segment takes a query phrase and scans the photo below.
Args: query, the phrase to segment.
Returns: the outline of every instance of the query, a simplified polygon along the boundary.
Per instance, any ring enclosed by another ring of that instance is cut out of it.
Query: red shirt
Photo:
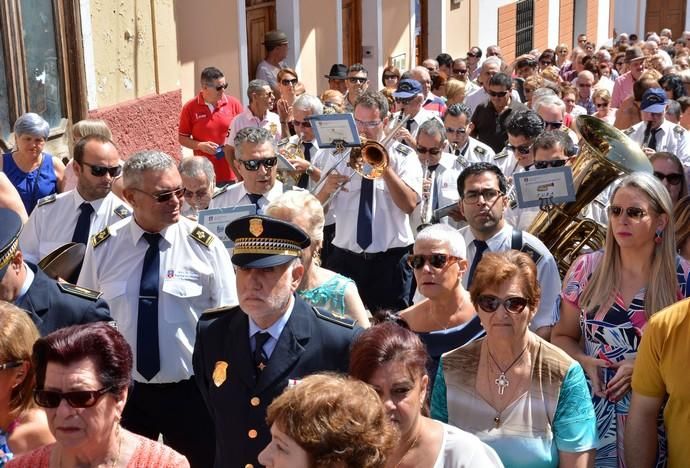
[[[212,112],[200,93],[197,97],[187,102],[183,107],[180,115],[179,128],[179,134],[186,137],[190,137],[198,141],[211,141],[222,147],[226,138],[232,121],[236,115],[242,112],[243,108],[240,102],[232,96],[223,95],[222,99],[215,104]],[[217,183],[235,181],[236,177],[224,157],[218,158],[214,155],[210,155],[195,149],[194,154],[206,157],[213,163]]]

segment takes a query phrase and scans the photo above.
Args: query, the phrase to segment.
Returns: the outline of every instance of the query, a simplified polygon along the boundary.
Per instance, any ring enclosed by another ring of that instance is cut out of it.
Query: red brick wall
[[[556,44],[548,44],[548,26],[549,4],[549,0],[535,0],[534,5],[534,18],[533,41],[533,47],[542,51],[548,48],[555,48]]]
[[[177,159],[181,159],[181,148],[178,142],[178,130],[179,116],[181,109],[181,90],[177,90],[162,94],[150,96],[122,103],[112,107],[93,110],[89,112],[89,117],[103,119],[108,123],[122,158],[126,159],[132,154],[141,150],[161,150]]]
[[[559,17],[559,43],[565,43],[571,48],[575,39],[573,36],[574,4],[574,0],[560,0]]]
[[[511,63],[515,59],[516,39],[516,4],[514,3],[498,8],[498,44],[502,51],[503,58],[507,63]]]

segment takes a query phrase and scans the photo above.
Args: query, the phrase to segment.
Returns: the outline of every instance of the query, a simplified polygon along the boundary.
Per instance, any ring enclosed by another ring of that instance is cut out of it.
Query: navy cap
[[[10,209],[4,208],[0,208],[0,279],[3,277],[10,263],[18,249],[19,241],[19,236],[23,226],[21,219],[17,213]]]
[[[643,95],[640,108],[642,112],[657,113],[664,113],[667,97],[666,92],[661,88],[650,88],[645,91]]]
[[[291,223],[264,215],[251,215],[236,219],[226,226],[225,233],[234,243],[232,261],[234,265],[247,268],[266,268],[284,264],[301,257],[303,249],[311,244],[309,236],[301,229]]]
[[[396,90],[393,94],[393,98],[400,98],[405,99],[413,97],[421,93],[422,91],[422,87],[420,83],[416,80],[412,79],[404,79],[399,82]]]

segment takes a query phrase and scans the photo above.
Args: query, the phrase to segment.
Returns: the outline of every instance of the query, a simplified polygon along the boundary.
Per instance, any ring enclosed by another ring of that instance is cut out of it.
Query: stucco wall
[[[391,57],[404,53],[406,54],[407,68],[415,67],[415,51],[409,49],[414,32],[410,27],[411,16],[409,0],[382,0],[382,23],[383,45],[381,63],[388,64]],[[380,82],[380,77],[378,74],[375,81]]]
[[[447,20],[446,29],[447,39],[446,44],[447,52],[453,57],[464,57],[471,45],[470,36],[471,38],[471,29],[472,21],[470,21],[472,8],[472,1],[464,1],[460,3],[459,7],[451,10],[451,0],[447,4]]]
[[[323,76],[329,73],[330,68],[336,61],[338,49],[336,34],[336,2],[332,1],[326,2],[322,0],[300,0],[301,49],[299,58],[300,78],[309,93],[320,93],[328,87],[328,82]]]

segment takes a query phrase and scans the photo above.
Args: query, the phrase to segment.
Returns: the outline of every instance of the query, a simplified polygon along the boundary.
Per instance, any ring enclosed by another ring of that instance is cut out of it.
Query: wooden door
[[[654,31],[658,33],[662,28],[670,28],[674,38],[680,37],[682,32],[685,28],[686,0],[647,0],[646,7],[645,30],[642,35]]]
[[[415,10],[416,8],[415,41],[415,65],[421,65],[428,56],[428,4],[427,0],[416,0]]]
[[[250,0],[246,0],[246,14],[248,57],[249,75],[250,79],[254,79],[257,65],[262,61],[265,55],[265,50],[262,43],[265,33],[276,28],[276,23],[275,2],[259,2]]]
[[[342,26],[343,38],[342,42],[343,58],[344,63],[349,66],[355,63],[361,63],[362,58],[361,23],[361,0],[342,0]]]

